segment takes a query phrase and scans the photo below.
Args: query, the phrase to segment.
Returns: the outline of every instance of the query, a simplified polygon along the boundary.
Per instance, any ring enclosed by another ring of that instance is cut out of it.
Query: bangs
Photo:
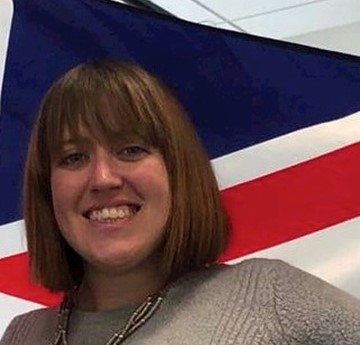
[[[45,142],[50,157],[58,153],[65,137],[75,138],[81,136],[84,132],[100,141],[110,144],[120,140],[126,142],[137,138],[147,145],[159,149],[166,147],[166,140],[164,119],[161,115],[162,110],[157,102],[153,101],[155,95],[151,94],[152,90],[142,87],[138,82],[132,84],[123,79],[116,78],[110,75],[106,78],[86,75],[88,77],[83,79],[80,73],[76,73],[72,78],[65,79],[54,85],[45,99],[41,113],[45,120],[44,127],[46,135]]]

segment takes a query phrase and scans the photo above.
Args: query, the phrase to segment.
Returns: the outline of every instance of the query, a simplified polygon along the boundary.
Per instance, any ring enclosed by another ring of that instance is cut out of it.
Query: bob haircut
[[[80,65],[70,70],[51,87],[43,100],[38,117],[34,125],[29,146],[24,179],[24,195],[23,204],[31,271],[33,279],[51,291],[70,293],[74,287],[81,282],[83,275],[83,260],[67,243],[62,236],[54,216],[50,181],[51,163],[59,149],[65,133],[75,137],[84,130],[102,140],[121,140],[135,136],[159,151],[163,158],[168,172],[171,197],[170,212],[165,226],[163,243],[159,250],[164,272],[170,281],[186,273],[215,263],[228,242],[230,226],[227,215],[222,204],[216,180],[213,173],[209,159],[183,109],[171,92],[161,81],[135,64],[125,62],[105,61],[98,61]]]

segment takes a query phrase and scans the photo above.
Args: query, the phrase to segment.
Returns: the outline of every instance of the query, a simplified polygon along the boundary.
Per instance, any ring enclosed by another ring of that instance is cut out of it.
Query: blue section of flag
[[[21,174],[29,131],[40,101],[45,91],[56,78],[69,68],[83,61],[102,58],[116,58],[136,61],[159,76],[173,88],[187,109],[212,158],[235,151],[298,129],[344,116],[360,109],[360,59],[352,57],[206,27],[167,17],[150,14],[109,1],[83,0],[14,0],[14,14],[5,73],[2,98],[0,124],[0,188],[2,192],[0,212],[0,224],[21,218],[20,209]]]

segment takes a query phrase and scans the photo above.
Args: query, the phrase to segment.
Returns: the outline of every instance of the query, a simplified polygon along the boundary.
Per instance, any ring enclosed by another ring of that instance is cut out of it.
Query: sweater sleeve
[[[276,314],[285,336],[289,344],[334,345],[360,345],[360,301],[353,297],[320,279],[287,264],[281,261],[276,261],[276,276],[274,289]]]
[[[50,340],[53,339],[57,316],[57,309],[48,309],[44,308],[44,309],[35,310],[15,317],[6,329],[4,334],[0,341],[0,345],[38,345],[49,344]]]
[[[15,345],[20,344],[19,340],[21,339],[21,334],[19,338],[19,332],[21,333],[24,328],[25,327],[26,329],[26,317],[16,316],[10,323],[6,329],[4,334],[2,338],[0,340],[0,345]]]

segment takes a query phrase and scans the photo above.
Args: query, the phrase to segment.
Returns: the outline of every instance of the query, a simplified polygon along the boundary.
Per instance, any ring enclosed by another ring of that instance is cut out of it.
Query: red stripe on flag
[[[229,260],[303,236],[360,215],[360,142],[306,162],[222,191],[222,195],[233,225],[233,237],[230,245],[221,260]]]
[[[54,306],[59,304],[61,296],[50,293],[42,287],[35,285],[31,282],[28,266],[28,258],[27,254],[20,254],[0,260],[0,292],[48,306]]]
[[[360,215],[360,143],[358,143],[315,159],[243,184],[224,190],[222,195],[233,224],[233,236],[232,241],[222,260],[228,260],[281,243],[291,240]],[[30,282],[29,276],[27,255],[22,254],[0,260],[0,292],[15,296],[49,306],[58,304],[60,297],[49,293],[41,287],[35,286]]]

